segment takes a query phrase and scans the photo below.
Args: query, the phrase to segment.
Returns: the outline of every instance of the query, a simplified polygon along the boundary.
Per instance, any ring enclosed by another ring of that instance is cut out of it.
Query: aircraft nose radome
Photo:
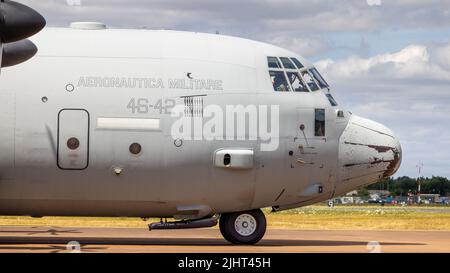
[[[347,127],[340,139],[339,150],[339,161],[341,182],[343,186],[349,189],[353,189],[356,187],[377,182],[379,179],[389,177],[396,173],[400,167],[402,158],[402,151],[400,143],[391,130],[383,125],[373,121],[356,116],[352,116]]]

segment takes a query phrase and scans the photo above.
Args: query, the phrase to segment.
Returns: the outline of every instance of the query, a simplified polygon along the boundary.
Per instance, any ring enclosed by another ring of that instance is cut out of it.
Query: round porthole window
[[[79,140],[77,138],[73,137],[71,138],[69,138],[67,142],[67,147],[71,150],[75,150],[79,148],[80,144]]]
[[[129,150],[131,154],[136,155],[140,154],[142,150],[142,146],[138,143],[134,143],[130,145]]]

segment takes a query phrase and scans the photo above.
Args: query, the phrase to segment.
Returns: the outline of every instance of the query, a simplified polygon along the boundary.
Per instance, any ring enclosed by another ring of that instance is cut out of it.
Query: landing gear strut
[[[221,233],[226,240],[233,244],[242,244],[249,245],[258,243],[263,237],[265,233],[266,229],[266,219],[264,213],[259,209],[248,211],[243,212],[227,213],[221,215],[219,223]]]

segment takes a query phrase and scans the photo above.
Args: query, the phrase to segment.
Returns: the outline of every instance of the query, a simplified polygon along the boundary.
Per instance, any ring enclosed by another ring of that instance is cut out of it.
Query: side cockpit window
[[[268,66],[269,68],[282,69],[281,65],[277,57],[269,57],[267,58],[268,60]]]
[[[286,92],[291,91],[284,72],[282,71],[270,71],[270,77],[275,91],[282,92]]]
[[[321,137],[325,136],[325,109],[315,109],[315,136]]]
[[[313,76],[319,85],[321,89],[325,88],[328,88],[329,86],[328,84],[317,70],[316,68],[312,68],[314,69],[310,69],[310,72]]]
[[[333,107],[338,106],[338,104],[334,98],[331,94],[326,94],[327,97],[330,103]]]
[[[302,74],[302,76],[306,83],[309,87],[311,91],[315,91],[319,90],[319,88],[315,81],[314,82],[314,78],[310,75],[308,71],[303,71]]]
[[[309,91],[306,85],[300,76],[299,73],[295,72],[287,72],[287,75],[292,87],[293,88],[295,92],[309,92]]]

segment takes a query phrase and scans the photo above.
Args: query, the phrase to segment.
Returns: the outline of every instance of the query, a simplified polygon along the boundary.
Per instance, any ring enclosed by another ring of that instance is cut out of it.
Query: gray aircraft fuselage
[[[334,107],[327,95],[331,94],[329,88],[320,88],[316,91],[296,92],[292,83],[285,87],[288,92],[275,91],[271,73],[301,73],[313,69],[314,65],[292,52],[267,44],[219,35],[165,31],[131,30],[93,30],[48,28],[31,39],[39,50],[37,56],[22,64],[1,70],[0,85],[0,215],[65,216],[175,217],[182,219],[195,219],[216,214],[270,207],[280,210],[304,206],[326,200],[392,175],[399,169],[401,158],[401,147],[393,133],[382,125],[353,115],[338,105]],[[235,110],[235,119],[243,121],[245,130],[238,131],[239,124],[234,127],[233,139],[208,139],[204,136],[188,138],[174,137],[173,128],[178,119],[206,123],[213,117],[208,115],[209,109],[222,109],[225,116],[227,107]],[[280,130],[268,140],[260,137],[263,107],[268,108],[268,119],[278,122]],[[303,64],[304,68],[268,67],[268,57],[295,58]],[[256,113],[258,135],[254,137],[249,116]],[[317,109],[324,120],[325,127],[317,129]],[[184,109],[179,118],[173,115],[176,105]],[[270,142],[277,144],[272,150],[261,149]],[[316,78],[311,84],[320,85]]]

